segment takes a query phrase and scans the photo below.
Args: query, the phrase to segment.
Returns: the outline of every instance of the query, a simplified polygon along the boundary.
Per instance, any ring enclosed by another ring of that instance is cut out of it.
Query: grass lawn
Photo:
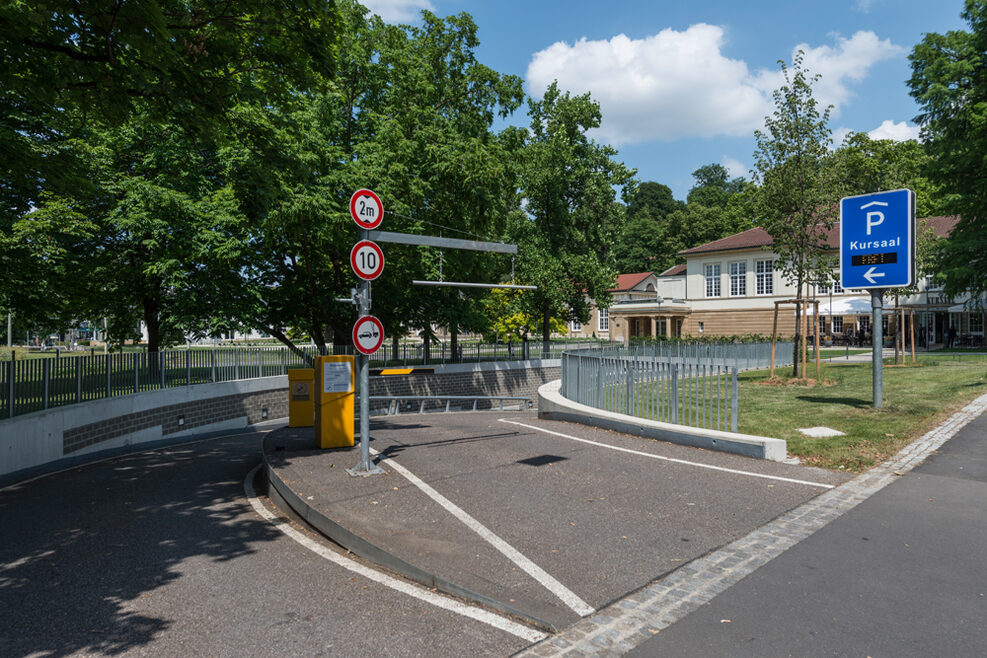
[[[872,409],[872,370],[870,364],[824,363],[821,372],[826,385],[807,386],[802,384],[768,382],[767,371],[741,373],[739,395],[739,432],[786,439],[789,453],[800,457],[803,463],[827,468],[858,472],[885,460],[975,398],[987,392],[987,356],[968,356],[959,361],[929,355],[914,366],[893,366],[886,362],[883,370],[884,402],[882,409]],[[846,436],[816,439],[802,435],[797,429],[823,426],[844,432]],[[780,372],[789,375],[790,367]]]

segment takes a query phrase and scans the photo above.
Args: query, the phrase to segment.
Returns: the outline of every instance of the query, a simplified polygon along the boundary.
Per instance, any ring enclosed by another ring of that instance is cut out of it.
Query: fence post
[[[262,352],[262,348],[258,347],[257,349],[258,363],[258,378],[263,378]]]
[[[632,360],[625,362],[627,375],[626,378],[627,385],[626,400],[626,411],[627,415],[633,415],[633,374],[632,370],[633,364]]]
[[[80,356],[75,358],[76,390],[76,403],[80,403],[82,400],[82,374],[81,361],[86,357]]]
[[[212,383],[216,383],[216,354],[215,345],[213,345],[213,349],[211,351],[211,373]]]
[[[139,391],[139,374],[138,370],[139,362],[138,358],[139,356],[139,352],[133,352],[134,376],[134,381],[133,392],[136,393]]]
[[[602,408],[602,397],[603,393],[602,388],[603,358],[602,351],[595,359],[597,374],[597,383],[596,408]]]
[[[190,348],[185,349],[186,359],[186,375],[187,373],[186,381],[186,385],[189,386],[191,385],[191,352]]]
[[[240,380],[239,363],[239,347],[235,345],[234,350],[234,380]]]
[[[281,350],[281,365],[282,375],[287,375],[287,348],[282,346]]]
[[[678,424],[678,365],[673,363],[670,367],[671,377],[671,391],[670,395],[671,421],[672,424]]]
[[[733,367],[731,370],[732,388],[731,407],[732,411],[731,418],[731,432],[738,432],[738,381],[737,368]]]
[[[49,399],[50,393],[49,389],[50,381],[50,369],[51,359],[44,359],[42,364],[43,372],[43,409],[48,409],[49,405]]]
[[[102,356],[106,367],[105,369],[106,373],[106,398],[111,397],[112,388],[111,383],[111,360],[112,354],[107,353]]]
[[[14,404],[15,382],[15,357],[13,351],[8,366],[8,412],[7,417],[11,419],[14,415]]]

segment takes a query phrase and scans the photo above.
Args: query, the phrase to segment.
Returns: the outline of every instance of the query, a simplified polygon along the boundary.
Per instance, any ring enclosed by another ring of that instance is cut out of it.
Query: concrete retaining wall
[[[542,418],[582,423],[624,433],[697,447],[782,462],[786,457],[787,444],[784,440],[772,438],[677,425],[640,418],[633,416],[605,411],[571,401],[561,395],[561,381],[553,381],[541,387],[538,394],[538,415]]]
[[[176,442],[189,435],[243,428],[266,419],[286,418],[288,414],[287,376],[276,376],[145,392],[45,410],[0,421],[0,483],[16,481],[37,471],[51,470],[96,458],[96,454],[146,447],[161,443]],[[498,395],[526,397],[536,401],[538,388],[545,382],[560,378],[560,360],[500,363],[437,366],[435,373],[371,377],[371,395]]]

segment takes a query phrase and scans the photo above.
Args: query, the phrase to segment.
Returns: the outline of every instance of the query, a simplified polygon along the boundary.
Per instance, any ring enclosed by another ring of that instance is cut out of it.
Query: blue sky
[[[479,27],[478,60],[498,71],[523,77],[527,93],[538,98],[553,79],[575,94],[589,91],[602,106],[603,124],[593,137],[618,147],[621,161],[638,170],[637,178],[665,183],[682,200],[694,182],[690,173],[704,164],[721,163],[734,174],[748,177],[755,145],[753,134],[772,110],[771,91],[780,84],[779,58],[789,63],[796,48],[803,48],[808,69],[823,76],[816,89],[817,100],[834,106],[830,122],[837,143],[849,131],[870,133],[873,137],[903,139],[918,137],[917,106],[908,94],[909,54],[925,33],[966,28],[960,16],[963,0],[854,0],[822,2],[778,1],[743,2],[718,0],[595,1],[365,0],[364,4],[390,22],[413,23],[422,7],[442,16],[463,12],[471,14]],[[518,111],[511,122],[526,125],[526,115]]]

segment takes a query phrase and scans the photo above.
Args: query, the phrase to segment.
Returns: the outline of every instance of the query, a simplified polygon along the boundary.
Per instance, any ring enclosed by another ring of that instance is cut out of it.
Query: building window
[[[834,334],[843,334],[843,316],[837,316],[832,318],[832,330]]]
[[[860,328],[865,332],[870,332],[870,317],[866,316],[861,316],[859,319]]]
[[[599,309],[598,322],[598,331],[609,331],[609,309],[602,308]]]
[[[571,330],[574,332],[579,332],[582,330],[582,326],[580,321],[578,320],[572,320],[571,323]]]
[[[834,282],[834,294],[840,294],[844,293],[844,289],[843,289],[839,278],[837,278]]]
[[[968,329],[969,333],[974,333],[981,334],[984,330],[984,316],[980,313],[971,313],[969,316],[969,324]]]
[[[705,265],[706,291],[706,297],[721,297],[721,286],[720,279],[721,267],[719,263],[714,265]]]
[[[889,319],[887,315],[882,315],[882,333],[884,337],[888,336],[888,325]]]
[[[773,261],[769,259],[764,260],[757,260],[755,264],[756,280],[756,295],[768,295],[773,294]]]
[[[698,324],[698,329],[700,334],[703,334],[704,332],[704,322],[702,321],[701,320]]]
[[[730,296],[746,296],[746,262],[735,262],[729,264],[730,278]]]

